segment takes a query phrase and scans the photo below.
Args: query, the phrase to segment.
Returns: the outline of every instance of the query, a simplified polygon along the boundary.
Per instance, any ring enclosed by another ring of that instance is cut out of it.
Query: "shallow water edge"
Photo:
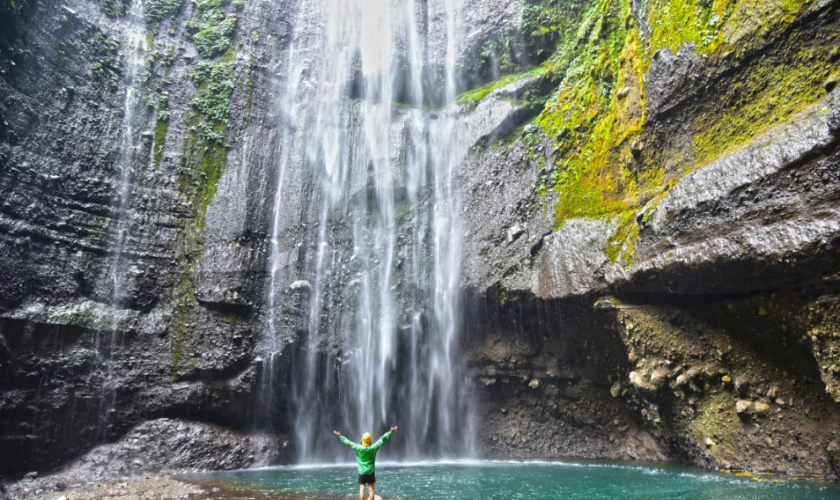
[[[819,478],[733,471],[711,471],[678,464],[602,461],[455,461],[404,463],[382,462],[377,469],[377,496],[410,500],[432,497],[446,500],[527,498],[533,500],[562,498],[567,499],[641,499],[645,498],[684,499],[702,498],[735,500],[759,498],[766,499],[840,499],[840,484]],[[323,500],[354,497],[358,494],[354,463],[301,465],[248,470],[181,475],[177,478],[197,485],[210,494],[208,498],[232,500],[260,499],[297,500]]]

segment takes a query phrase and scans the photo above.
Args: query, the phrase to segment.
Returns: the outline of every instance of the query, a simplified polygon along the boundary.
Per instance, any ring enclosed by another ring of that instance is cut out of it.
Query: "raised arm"
[[[343,436],[342,436],[340,432],[334,430],[333,432],[338,438],[339,436],[340,441],[355,451],[356,451],[361,448],[361,446],[349,440]]]
[[[379,440],[372,444],[370,448],[374,450],[378,450],[384,443],[386,441],[391,437],[392,433],[396,431],[398,427],[392,426],[390,431],[383,435]]]

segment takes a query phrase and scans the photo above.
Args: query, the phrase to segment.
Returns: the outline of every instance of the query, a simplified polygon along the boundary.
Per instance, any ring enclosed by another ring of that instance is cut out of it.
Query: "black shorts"
[[[375,482],[375,473],[367,475],[358,475],[358,482],[360,485],[369,484],[374,484]]]

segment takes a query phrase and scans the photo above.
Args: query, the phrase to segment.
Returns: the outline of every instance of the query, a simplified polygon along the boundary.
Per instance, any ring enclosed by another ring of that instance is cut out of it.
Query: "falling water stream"
[[[463,153],[458,145],[455,114],[443,105],[456,99],[455,46],[459,0],[309,0],[301,4],[285,73],[288,77],[279,105],[282,123],[271,251],[267,365],[272,370],[285,337],[282,300],[296,293],[305,296],[305,328],[287,355],[293,379],[285,396],[297,456],[304,462],[337,460],[332,429],[338,428],[355,439],[365,430],[378,435],[397,423],[407,430],[392,447],[393,457],[468,456],[471,448],[470,397],[458,364],[460,247],[457,194],[454,188],[454,169]],[[284,271],[301,259],[302,279],[288,284]],[[301,226],[302,241],[292,239],[294,224]],[[309,182],[311,195],[300,195],[300,186]],[[299,221],[288,214],[298,208],[304,213]],[[275,393],[280,389],[269,383],[266,389]],[[278,404],[270,395],[267,404]]]
[[[127,18],[127,35],[123,45],[125,49],[125,84],[124,117],[116,163],[120,173],[118,189],[114,202],[116,217],[113,223],[113,240],[109,254],[105,287],[108,291],[111,312],[109,328],[102,333],[97,333],[95,348],[100,366],[105,366],[105,377],[100,405],[101,418],[97,433],[100,440],[108,438],[110,434],[111,416],[116,404],[116,383],[111,361],[102,357],[112,355],[118,341],[121,315],[119,311],[125,304],[127,292],[125,285],[126,274],[131,272],[123,258],[124,250],[132,220],[130,208],[130,201],[135,165],[141,145],[140,134],[147,118],[143,112],[142,91],[142,78],[145,61],[145,24],[143,20],[143,1],[134,1],[131,5]]]

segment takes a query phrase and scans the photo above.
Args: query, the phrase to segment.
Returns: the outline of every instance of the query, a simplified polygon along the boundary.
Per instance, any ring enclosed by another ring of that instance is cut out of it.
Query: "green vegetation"
[[[130,0],[119,0],[119,6],[117,0],[105,0],[100,6],[101,11],[111,18],[119,18],[127,16],[128,7],[130,4]]]
[[[497,89],[508,85],[527,77],[543,75],[548,71],[545,67],[538,67],[520,74],[506,76],[497,81],[489,83],[479,88],[468,91],[460,95],[457,99],[458,103],[475,105],[483,99],[488,94]]]
[[[811,1],[809,0],[689,0],[677,2],[670,0],[651,0],[648,11],[648,24],[651,28],[650,41],[651,54],[662,48],[670,48],[674,53],[685,44],[693,44],[698,52],[711,55],[723,46],[734,42],[743,35],[762,35],[778,27],[780,21],[785,24],[792,22],[795,14]],[[754,30],[751,34],[746,30]]]
[[[96,32],[93,38],[93,44],[97,51],[101,53],[108,53],[115,54],[119,51],[120,43],[101,32]]]
[[[831,64],[830,50],[840,41],[839,28],[825,28],[816,39],[796,17],[810,0],[650,0],[633,13],[630,0],[526,0],[521,21],[529,57],[542,62],[546,79],[557,86],[536,121],[559,150],[538,178],[535,190],[543,200],[557,200],[554,207],[556,229],[572,217],[612,218],[617,228],[605,249],[611,261],[632,262],[633,244],[641,228],[634,217],[644,205],[650,214],[657,201],[686,173],[743,144],[755,134],[781,122],[825,94],[822,82],[840,76],[840,69]],[[648,124],[645,81],[655,52],[664,49],[674,52],[691,45],[706,61],[735,57],[747,61],[706,90],[709,95],[685,106],[693,131],[690,144],[660,145]],[[516,77],[509,77],[461,95],[459,102],[477,102],[492,90],[515,81]],[[644,32],[638,28],[635,16],[646,13]],[[768,38],[785,33],[784,43],[768,43]],[[761,57],[747,56],[758,47],[763,51]]]
[[[236,26],[237,18],[232,14],[227,14],[224,7],[226,3],[219,0],[206,0],[198,4],[196,17],[190,20],[187,26],[187,30],[196,47],[199,54],[205,58],[211,58],[224,53],[231,47]]]
[[[523,55],[524,50],[518,41],[518,37],[511,33],[505,32],[486,39],[478,46],[461,56],[456,65],[459,71],[471,78],[481,81],[487,81],[502,75],[521,73],[525,67],[531,65]]]
[[[197,125],[203,140],[218,144],[224,144],[224,133],[229,117],[229,103],[234,87],[230,65],[204,61],[198,64],[191,76],[194,82],[199,88],[199,93],[191,102],[192,107],[200,114],[201,120]]]
[[[208,207],[214,197],[226,163],[228,144],[224,141],[230,116],[229,107],[235,83],[233,78],[234,40],[237,18],[224,9],[230,0],[205,0],[197,3],[193,17],[187,24],[187,34],[202,58],[209,59],[221,56],[219,62],[205,60],[198,63],[190,75],[198,92],[191,102],[187,121],[188,129],[184,135],[178,172],[181,191],[190,201],[191,218],[181,244],[187,262],[179,283],[172,290],[176,308],[173,324],[174,337],[171,346],[171,367],[173,380],[177,378],[179,367],[184,366],[185,350],[193,332],[191,323],[196,313],[194,290],[191,278],[194,263],[199,260],[202,249],[201,242]],[[167,128],[168,110],[161,101],[156,128],[156,143],[163,144]],[[163,60],[164,66],[171,67],[175,59],[174,48]],[[250,110],[251,76],[249,67],[248,82],[248,115]],[[238,321],[232,316],[218,316],[223,320],[231,322]],[[234,8],[243,8],[244,2],[234,2]],[[194,370],[198,360],[192,359],[191,365]],[[155,162],[161,162],[156,153]]]
[[[153,34],[157,33],[159,29],[160,23],[167,19],[171,19],[177,16],[180,12],[183,6],[184,0],[143,0],[144,17],[148,27]]]
[[[559,198],[555,208],[555,221],[558,228],[568,219],[574,217],[600,217],[622,212],[635,205],[636,177],[626,168],[627,160],[620,148],[637,135],[644,120],[643,95],[639,88],[641,78],[638,57],[639,33],[629,16],[630,10],[629,0],[599,0],[580,7],[581,18],[577,30],[561,37],[557,50],[547,63],[560,81],[560,85],[537,120],[548,136],[554,138],[563,155],[552,173],[552,185]],[[628,88],[621,104],[617,95],[618,88]]]
[[[192,261],[187,264],[187,268],[181,278],[178,284],[175,288],[175,294],[177,299],[176,311],[174,325],[174,334],[170,345],[171,367],[170,366],[172,382],[176,380],[178,376],[178,370],[183,357],[186,339],[189,332],[188,322],[188,316],[190,309],[190,305],[194,300],[194,288],[189,278],[193,265]]]
[[[199,62],[191,76],[199,91],[191,103],[194,112],[190,119],[191,128],[185,139],[184,149],[187,153],[182,158],[180,172],[184,187],[191,191],[197,204],[197,226],[203,227],[203,219],[206,208],[212,200],[226,160],[226,150],[225,135],[229,114],[228,108],[234,87],[231,65],[208,61]]]
[[[618,260],[619,256],[623,256],[623,264],[628,266],[632,264],[633,252],[633,246],[638,236],[640,227],[635,221],[636,210],[627,210],[615,216],[614,220],[617,225],[616,231],[612,234],[608,240],[606,250],[607,255],[611,263],[615,264]]]
[[[95,307],[80,305],[67,305],[51,309],[48,313],[50,317],[50,321],[56,324],[60,324],[76,326],[93,330],[105,330],[113,327],[115,320],[106,309],[102,309]]]
[[[591,0],[550,0],[546,1],[532,0],[527,0],[523,8],[521,30],[525,38],[529,57],[538,61],[543,61],[553,54],[569,32],[574,32],[583,10],[591,4]]]
[[[121,69],[118,59],[120,44],[112,38],[98,30],[96,30],[93,36],[91,45],[94,53],[93,69],[92,74],[94,82],[99,86],[115,91],[118,89],[119,85]]]
[[[233,34],[235,30],[237,18],[232,15],[225,16],[217,11],[213,11],[204,16],[202,22],[199,26],[199,31],[192,37],[200,56],[209,58],[223,53],[231,46]]]
[[[753,135],[782,122],[825,94],[823,84],[831,75],[840,76],[840,67],[829,64],[831,45],[827,43],[810,49],[802,45],[781,49],[777,58],[758,58],[751,66],[750,70],[736,75],[727,83],[728,88],[721,89],[716,100],[702,103],[694,120],[695,135],[693,139],[694,155],[694,167],[702,165],[750,140]],[[840,29],[834,33],[833,41],[840,41]]]
[[[170,117],[169,104],[169,95],[166,93],[161,93],[158,100],[157,119],[155,129],[154,148],[154,158],[155,166],[159,167],[161,163],[165,146],[165,141],[168,128],[168,122]]]

